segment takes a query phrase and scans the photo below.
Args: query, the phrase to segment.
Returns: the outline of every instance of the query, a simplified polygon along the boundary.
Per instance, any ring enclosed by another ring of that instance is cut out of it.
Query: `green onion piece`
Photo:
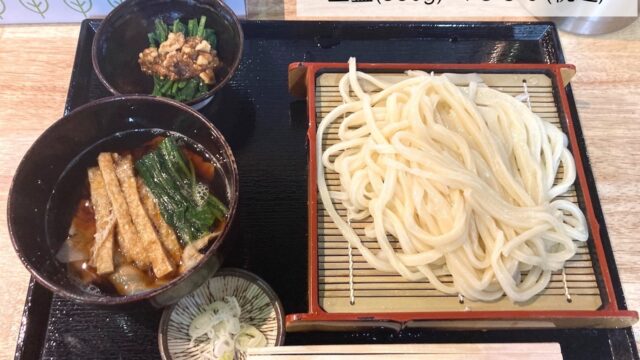
[[[173,85],[173,81],[169,79],[166,79],[166,81],[161,88],[161,92],[163,95],[168,94]]]
[[[182,92],[183,97],[188,100],[193,99],[195,96],[198,84],[195,80],[197,79],[189,79],[186,83],[186,84]]]
[[[166,41],[168,37],[169,32],[169,28],[168,28],[167,24],[161,21],[160,24],[161,22],[164,38],[163,36],[163,41]]]
[[[151,95],[155,96],[159,96],[161,95],[160,88],[160,78],[157,76],[153,76],[154,84],[153,90]]]
[[[159,40],[160,36],[162,35],[162,31],[161,20],[159,19],[155,19],[154,22],[154,31],[156,39]]]
[[[188,21],[188,36],[195,36],[197,32],[197,21],[196,19],[192,19]]]
[[[159,44],[160,43],[165,42],[168,36],[168,28],[166,24],[162,21],[160,19],[156,19],[155,22],[155,32],[156,36],[155,37]]]
[[[158,46],[155,39],[155,35],[152,31],[152,33],[148,33],[149,46],[150,45],[152,47],[156,47]]]
[[[186,35],[186,29],[184,24],[182,23],[177,19],[173,22],[172,31],[174,33],[182,33]]]
[[[205,24],[206,20],[206,16],[201,16],[198,29],[197,32],[197,36],[201,38],[205,37],[204,36]]]

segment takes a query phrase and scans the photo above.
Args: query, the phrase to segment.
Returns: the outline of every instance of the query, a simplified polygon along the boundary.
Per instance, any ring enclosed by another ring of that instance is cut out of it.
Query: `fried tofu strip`
[[[115,214],[117,223],[117,229],[119,234],[118,239],[120,248],[128,261],[133,261],[138,267],[143,269],[149,267],[142,244],[139,240],[137,231],[133,224],[127,203],[116,174],[115,165],[111,153],[101,153],[98,157],[98,164],[104,180],[105,186]]]
[[[92,251],[90,262],[91,265],[96,267],[97,273],[101,275],[112,273],[114,269],[113,251],[115,217],[112,213],[112,207],[105,184],[102,173],[98,167],[88,168],[88,177],[90,188],[90,195],[95,215],[96,223],[96,227],[95,242]]]
[[[140,177],[136,178],[138,190],[142,204],[147,214],[156,228],[159,237],[164,247],[170,255],[175,264],[180,262],[182,254],[182,249],[179,243],[176,235],[172,228],[166,223],[161,214],[160,209],[151,193]]]
[[[116,165],[116,173],[129,209],[133,223],[136,228],[148,260],[151,264],[156,277],[161,278],[174,271],[176,267],[166,254],[158,236],[148,216],[143,207],[137,187],[133,166],[132,156],[128,155],[118,158]]]

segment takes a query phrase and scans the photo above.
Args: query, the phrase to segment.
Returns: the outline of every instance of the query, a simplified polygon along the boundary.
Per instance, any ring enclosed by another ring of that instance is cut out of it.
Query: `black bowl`
[[[57,121],[40,136],[27,152],[16,170],[9,194],[7,209],[9,232],[16,252],[23,263],[37,281],[57,294],[83,302],[102,304],[120,304],[149,298],[156,307],[174,303],[206,281],[221,265],[224,249],[228,248],[227,238],[235,215],[238,199],[238,174],[234,156],[220,132],[201,114],[187,106],[172,100],[141,95],[132,95],[104,98],[85,105]],[[86,178],[86,169],[101,150],[118,150],[128,141],[135,147],[158,132],[172,132],[187,138],[207,153],[220,166],[215,178],[222,176],[226,190],[221,196],[221,200],[227,203],[229,209],[228,220],[221,235],[213,242],[202,260],[190,270],[162,287],[135,295],[125,296],[94,293],[80,287],[67,276],[66,264],[57,261],[55,255],[66,238],[73,211],[79,200],[78,188],[82,187]]]
[[[200,108],[210,101],[214,93],[227,83],[237,69],[241,57],[243,44],[243,34],[239,21],[231,9],[219,0],[126,0],[110,12],[102,22],[95,35],[92,46],[92,60],[94,69],[99,79],[107,89],[116,95],[123,94],[151,94],[153,87],[153,78],[142,72],[138,63],[138,54],[149,45],[147,34],[153,31],[155,19],[159,18],[167,23],[172,23],[176,19],[180,19],[184,22],[193,18],[199,18],[204,14],[207,18],[206,27],[214,29],[218,38],[217,49],[222,65],[216,72],[216,84],[205,94],[185,103],[196,108]]]

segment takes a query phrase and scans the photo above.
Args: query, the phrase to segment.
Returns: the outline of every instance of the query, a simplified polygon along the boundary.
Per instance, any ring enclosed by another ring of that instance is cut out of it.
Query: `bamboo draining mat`
[[[348,245],[324,208],[322,202],[318,201],[318,257],[319,304],[327,313],[396,312],[415,312],[493,310],[597,310],[602,303],[590,252],[586,243],[580,243],[575,256],[567,262],[565,267],[566,283],[571,299],[565,296],[565,279],[561,271],[555,273],[546,289],[527,303],[515,304],[505,297],[495,302],[476,302],[443,293],[437,290],[427,281],[410,282],[395,274],[379,272],[368,265],[357,249],[353,248],[353,276],[355,303],[350,305]],[[558,111],[554,98],[552,80],[542,73],[520,74],[502,74],[479,74],[486,85],[514,96],[524,93],[523,83],[526,82],[532,109],[537,115],[561,128]],[[343,73],[325,73],[318,76],[316,83],[316,114],[318,122],[334,108],[342,103],[337,84]],[[337,130],[342,120],[338,120],[328,128],[323,138],[323,150],[337,141]],[[369,248],[378,249],[376,239],[364,239],[364,222],[351,221],[351,225]],[[339,190],[339,180],[336,172],[326,171],[325,177],[330,191]],[[389,83],[405,78],[405,74],[377,74]],[[574,186],[569,191],[561,196],[579,205],[575,187]],[[335,204],[338,213],[346,219],[346,209],[340,204]],[[444,276],[442,280],[451,284],[451,276]],[[393,246],[399,247],[398,241],[390,237]],[[563,170],[559,169],[558,178],[562,176]]]
[[[295,359],[306,360],[385,360],[389,359],[422,360],[505,360],[509,359],[532,360],[562,360],[562,355],[559,343],[511,343],[507,344],[418,344],[350,345],[292,346],[248,349],[247,360],[291,360]]]

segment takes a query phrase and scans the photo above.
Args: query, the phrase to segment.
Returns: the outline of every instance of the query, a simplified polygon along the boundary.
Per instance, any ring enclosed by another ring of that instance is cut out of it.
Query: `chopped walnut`
[[[166,54],[174,52],[179,49],[182,48],[185,42],[185,38],[183,33],[169,33],[166,41],[161,44],[158,50],[159,54]]]
[[[202,40],[196,47],[195,49],[198,51],[210,52],[211,51],[211,47],[209,43],[205,40]]]

